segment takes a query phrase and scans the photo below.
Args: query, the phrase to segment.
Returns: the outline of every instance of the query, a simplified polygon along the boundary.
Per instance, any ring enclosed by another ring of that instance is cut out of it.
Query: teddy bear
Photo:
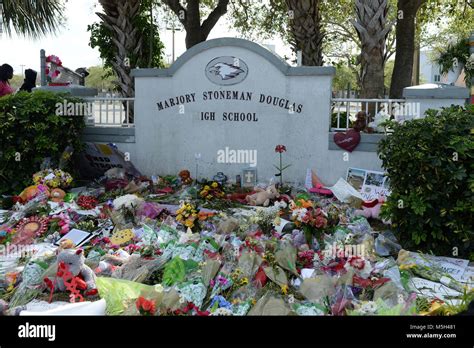
[[[253,190],[256,191],[254,194],[246,196],[246,200],[250,205],[255,206],[265,206],[265,207],[269,206],[270,202],[270,200],[281,197],[278,191],[275,186],[276,185],[270,185],[264,190],[258,187],[257,187]]]
[[[193,180],[191,177],[190,172],[187,170],[181,170],[178,175],[180,177],[182,185],[188,185],[192,184]]]
[[[367,127],[367,116],[366,112],[362,111],[359,111],[356,115],[356,121],[354,122],[353,129],[359,132],[361,132],[366,131]]]
[[[63,279],[60,275],[61,271],[71,272],[73,277],[78,277],[83,281],[82,284],[83,289],[89,292],[85,294],[92,294],[96,292],[96,278],[92,269],[85,264],[85,258],[82,249],[61,249],[57,256],[58,276],[54,279],[45,278],[44,280],[49,289],[53,290],[58,290],[62,292],[66,291],[67,289]]]

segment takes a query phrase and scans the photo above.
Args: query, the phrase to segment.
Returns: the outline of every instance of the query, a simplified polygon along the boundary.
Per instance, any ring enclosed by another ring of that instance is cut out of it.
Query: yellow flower
[[[212,195],[208,195],[207,197],[206,195],[206,199],[210,200],[211,198],[212,200]]]
[[[240,285],[245,285],[249,283],[248,278],[245,277],[240,280]]]
[[[204,191],[201,191],[200,195],[204,197],[208,195],[208,191],[206,190],[202,190]]]
[[[284,285],[282,286],[281,287],[282,292],[285,296],[287,294],[288,290],[288,285]]]
[[[182,221],[183,219],[183,217],[180,213],[178,216],[177,214],[176,220],[178,221]]]
[[[410,263],[412,264],[403,264],[399,266],[399,269],[402,270],[406,270],[416,267],[416,264],[414,263]]]
[[[218,183],[217,182],[213,182],[211,186],[214,188],[217,188],[218,187]]]
[[[191,228],[194,226],[194,222],[193,220],[189,220],[189,219],[185,221],[185,226]]]
[[[210,191],[208,190],[210,190],[210,186],[208,185],[207,184],[204,188],[204,190]]]

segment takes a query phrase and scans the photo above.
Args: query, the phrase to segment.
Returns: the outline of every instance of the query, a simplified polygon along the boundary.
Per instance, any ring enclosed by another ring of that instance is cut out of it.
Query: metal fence
[[[134,127],[133,110],[133,104],[134,98],[130,98],[116,97],[112,98],[108,97],[89,97],[84,99],[87,104],[87,119],[86,121],[88,126],[101,127]]]
[[[382,112],[388,114],[391,118],[398,122],[420,117],[420,107],[418,103],[409,102],[405,99],[367,99],[345,98],[333,98],[331,106],[331,118],[330,131],[345,131],[351,127],[351,123],[355,121],[357,113],[360,111],[365,111],[368,117],[367,118],[368,123],[374,120],[375,116]]]

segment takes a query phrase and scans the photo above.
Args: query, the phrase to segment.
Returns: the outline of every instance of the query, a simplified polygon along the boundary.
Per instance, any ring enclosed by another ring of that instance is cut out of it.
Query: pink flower
[[[351,266],[356,269],[361,270],[365,267],[365,262],[362,258],[358,257],[351,257],[348,261]]]
[[[315,218],[314,226],[317,228],[322,228],[326,227],[327,223],[327,220],[322,216],[320,215]]]

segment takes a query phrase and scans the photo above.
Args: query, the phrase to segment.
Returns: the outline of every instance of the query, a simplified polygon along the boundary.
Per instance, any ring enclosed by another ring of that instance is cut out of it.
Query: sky
[[[98,50],[89,47],[89,33],[86,26],[100,20],[96,13],[102,9],[97,0],[69,0],[66,5],[66,24],[54,35],[50,35],[36,40],[22,37],[14,34],[11,38],[2,33],[0,39],[0,64],[7,63],[13,66],[16,74],[20,75],[24,69],[30,68],[40,71],[40,50],[45,49],[47,55],[54,54],[62,60],[64,66],[74,70],[80,67],[88,67],[102,64]],[[228,29],[227,20],[224,16],[210,34],[209,39],[221,37],[239,37],[238,32]],[[165,60],[170,62],[172,54],[172,32],[163,28],[160,32],[160,36],[165,46]],[[279,39],[275,39],[257,43],[274,45],[277,53],[282,56],[291,54],[291,50]],[[175,53],[177,57],[185,51],[185,32],[175,32]]]

